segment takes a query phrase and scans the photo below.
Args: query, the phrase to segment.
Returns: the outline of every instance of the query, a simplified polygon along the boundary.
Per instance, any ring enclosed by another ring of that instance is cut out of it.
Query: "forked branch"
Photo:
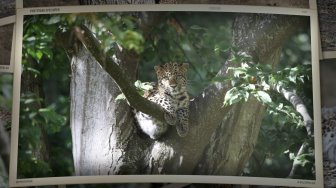
[[[139,95],[135,87],[129,80],[126,73],[125,75],[115,60],[105,54],[101,48],[99,42],[87,27],[83,25],[74,27],[74,33],[76,37],[88,50],[93,56],[97,61],[115,81],[125,96],[129,103],[132,107],[157,119],[164,122],[165,121],[164,116],[164,109],[152,102],[146,99]]]
[[[312,137],[312,129],[313,121],[310,115],[309,114],[307,109],[305,105],[301,99],[295,92],[286,90],[287,89],[282,88],[276,89],[274,88],[276,91],[283,95],[285,99],[291,103],[298,113],[302,116],[304,124],[305,127],[308,135]],[[298,170],[301,165],[298,161],[299,157],[308,149],[309,145],[308,143],[304,142],[303,142],[293,161],[293,165],[291,170],[288,176],[288,178],[295,178],[295,176]]]

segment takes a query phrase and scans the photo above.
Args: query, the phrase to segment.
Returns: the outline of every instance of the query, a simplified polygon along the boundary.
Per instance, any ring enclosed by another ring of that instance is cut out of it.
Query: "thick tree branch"
[[[313,121],[305,105],[301,99],[295,92],[291,91],[289,91],[281,87],[277,89],[276,90],[277,86],[271,88],[276,91],[279,92],[285,99],[291,103],[298,113],[302,116],[304,124],[305,127],[308,135],[312,137],[312,131]],[[304,142],[301,146],[295,158],[294,159],[292,168],[289,174],[288,178],[295,178],[296,173],[300,167],[300,163],[298,162],[298,158],[308,149],[309,145],[308,143]]]
[[[304,124],[305,127],[308,135],[311,136],[312,134],[312,127],[313,121],[305,105],[301,99],[295,92],[286,90],[287,89],[282,88],[281,90],[280,88],[280,93],[291,103],[298,113],[302,116]]]
[[[73,29],[78,40],[82,42],[82,43],[95,58],[98,62],[116,82],[130,104],[134,108],[144,113],[148,114],[157,119],[163,122],[165,121],[164,116],[164,109],[152,102],[146,99],[139,95],[134,85],[130,81],[130,80],[127,76],[121,69],[116,61],[110,57],[107,57],[101,48],[98,41],[86,26],[82,25],[83,26],[78,26]]]

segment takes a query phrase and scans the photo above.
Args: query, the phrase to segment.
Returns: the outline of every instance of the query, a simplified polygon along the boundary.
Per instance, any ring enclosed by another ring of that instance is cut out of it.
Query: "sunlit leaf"
[[[261,101],[262,102],[268,104],[266,103],[271,103],[272,101],[272,100],[269,94],[264,91],[257,91],[256,93],[258,97]]]
[[[115,99],[115,101],[122,100],[126,100],[126,98],[124,94],[122,93],[118,95]]]
[[[239,95],[239,92],[237,88],[234,87],[232,88],[228,91],[226,93],[224,99],[224,104],[222,105],[226,106],[231,105],[240,101],[244,97]]]
[[[37,60],[41,60],[41,59],[43,55],[42,51],[38,50],[37,52],[36,50],[36,54]]]

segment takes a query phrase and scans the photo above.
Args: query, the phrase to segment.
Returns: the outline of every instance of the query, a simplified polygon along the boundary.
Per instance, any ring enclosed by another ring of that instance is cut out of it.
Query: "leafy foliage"
[[[256,148],[249,162],[244,170],[244,175],[278,177],[287,177],[292,167],[292,163],[300,165],[300,173],[302,176],[295,178],[302,178],[302,177],[314,179],[314,161],[313,138],[309,137],[303,126],[303,119],[289,102],[282,96],[281,91],[283,89],[294,91],[299,95],[312,115],[312,102],[311,98],[312,92],[310,55],[310,51],[308,37],[308,32],[302,31],[295,36],[285,45],[278,68],[253,62],[251,57],[245,54],[240,54],[233,48],[232,66],[228,68],[229,74],[228,78],[218,80],[228,82],[233,86],[226,94],[224,101],[224,106],[227,106],[246,101],[252,96],[256,98],[267,107],[267,114],[264,118],[261,128]],[[308,150],[298,157],[297,153],[302,144],[309,144]]]
[[[57,47],[56,43],[53,38],[59,26],[57,24],[61,22],[61,17],[48,15],[44,17],[29,16],[25,19],[23,36],[22,79],[20,110],[19,151],[18,160],[18,177],[24,178],[29,177],[37,177],[67,175],[71,175],[73,171],[72,157],[71,152],[71,138],[69,125],[69,78],[70,66],[63,49]]]
[[[153,85],[155,84],[147,82],[142,82],[139,80],[137,80],[134,84],[138,92],[141,96],[144,96],[145,92],[148,91],[152,90],[153,89]],[[115,101],[120,100],[126,100],[126,98],[124,94],[122,93],[120,94],[116,97]]]
[[[276,116],[286,116],[285,120],[289,121],[298,125],[303,125],[302,119],[291,104],[287,102],[283,97],[282,101],[281,91],[283,88],[293,90],[304,84],[311,85],[311,69],[309,65],[303,65],[299,64],[294,67],[287,67],[280,70],[275,70],[269,65],[264,65],[252,62],[252,58],[245,54],[233,53],[233,56],[230,60],[234,66],[228,68],[229,75],[228,79],[233,87],[227,91],[224,100],[224,106],[228,106],[243,101],[247,101],[251,95],[252,96],[258,99],[262,103],[268,107],[268,114]]]
[[[20,109],[20,118],[19,159],[18,163],[19,167],[18,176],[25,178],[29,177],[62,176],[73,174],[71,134],[69,124],[70,116],[69,118],[70,105],[69,101],[70,81],[70,75],[71,73],[69,60],[65,53],[64,48],[56,38],[57,32],[71,32],[72,26],[83,24],[88,24],[92,25],[92,30],[100,41],[102,46],[107,54],[113,55],[116,51],[113,47],[117,44],[122,46],[123,50],[133,51],[140,54],[143,51],[144,39],[142,34],[135,28],[139,21],[130,15],[126,16],[117,15],[112,13],[105,13],[101,14],[80,14],[58,15],[29,16],[25,17],[23,40],[23,50],[22,65],[23,69],[22,80],[22,89]]]

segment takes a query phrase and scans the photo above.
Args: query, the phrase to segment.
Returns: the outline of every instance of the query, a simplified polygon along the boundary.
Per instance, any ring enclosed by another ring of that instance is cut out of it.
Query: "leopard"
[[[323,163],[324,179],[325,187],[335,187],[336,185],[336,106],[334,107],[323,107],[321,111],[322,113],[322,129],[323,149]]]
[[[11,113],[5,108],[0,106],[0,122],[3,122],[5,124],[11,123]]]
[[[152,139],[158,139],[168,130],[169,126],[175,126],[177,133],[180,137],[185,137],[189,130],[189,102],[190,98],[187,89],[187,73],[189,65],[188,63],[169,62],[169,63],[154,66],[157,78],[157,82],[154,86],[152,90],[146,91],[143,97],[157,104],[165,110],[164,118],[166,122],[162,122],[148,115],[141,112],[136,112],[136,118],[139,126],[142,131]]]

